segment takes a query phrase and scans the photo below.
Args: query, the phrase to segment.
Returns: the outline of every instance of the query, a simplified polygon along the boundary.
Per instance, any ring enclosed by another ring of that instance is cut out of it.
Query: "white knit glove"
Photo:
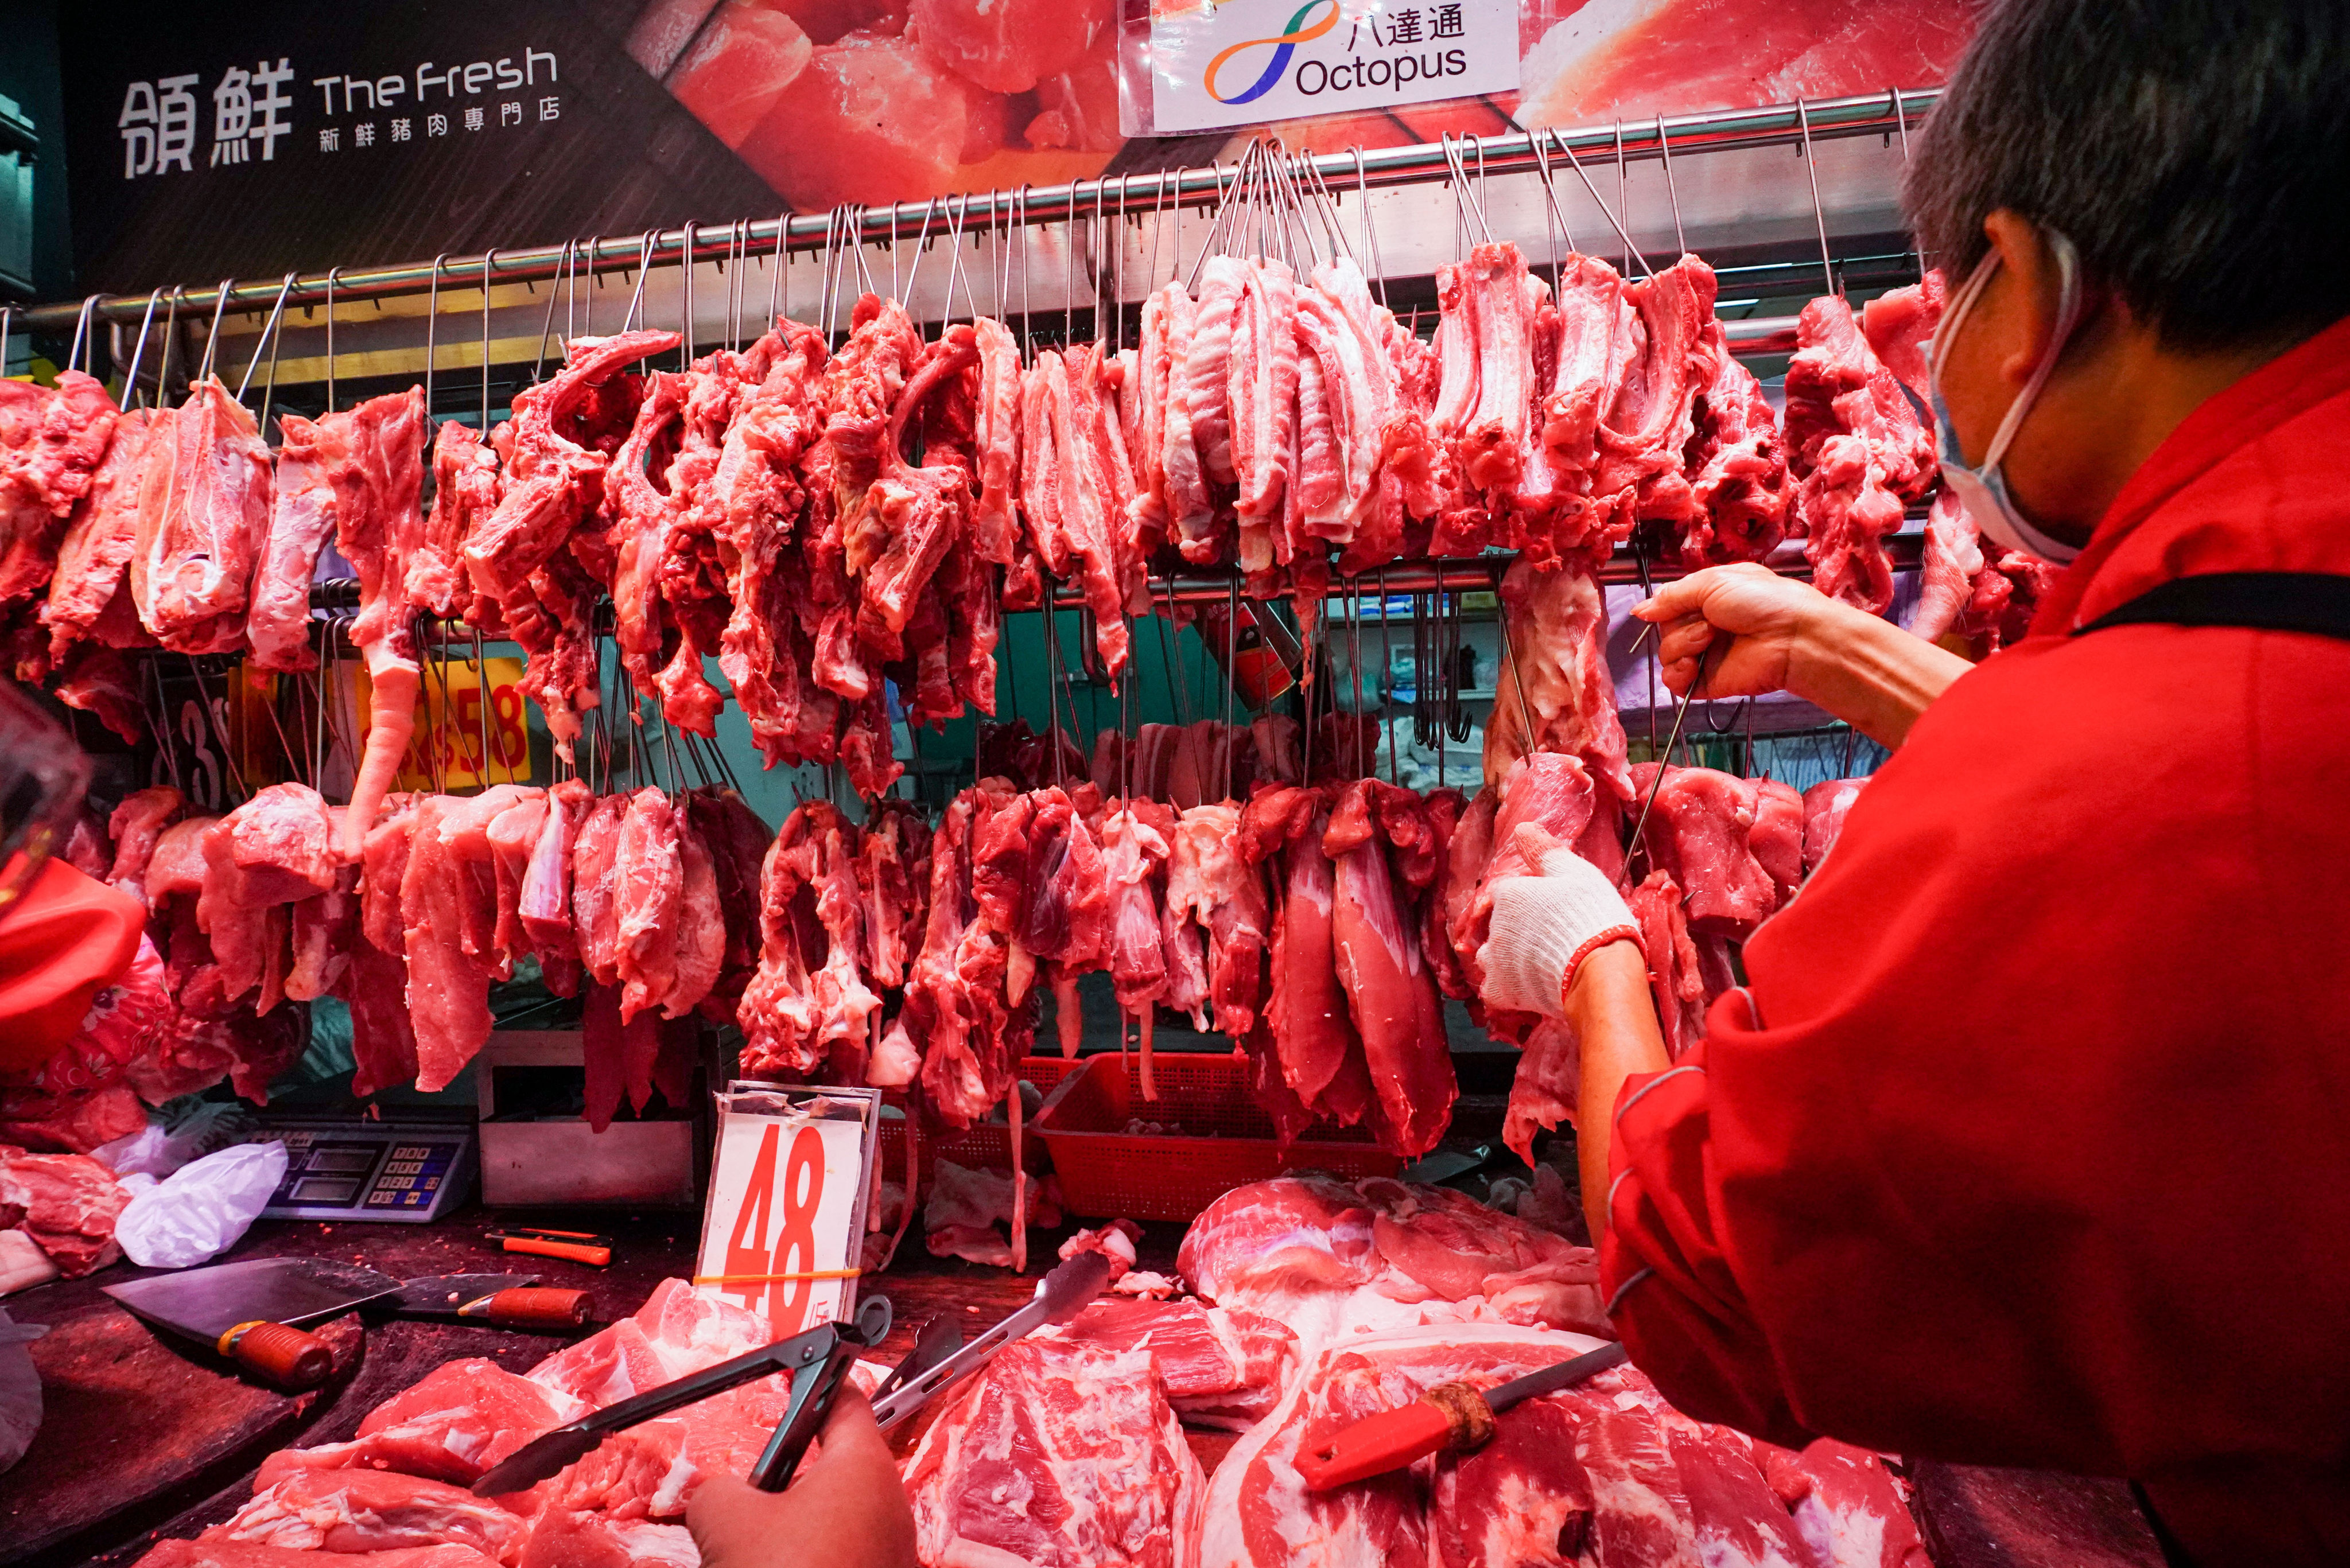
[[[1488,1006],[1557,1018],[1565,1014],[1564,1002],[1580,962],[1615,940],[1640,940],[1638,926],[1629,908],[1605,873],[1565,846],[1553,846],[1539,854],[1540,875],[1509,876],[1494,885],[1490,936],[1478,956],[1484,976],[1481,995]]]

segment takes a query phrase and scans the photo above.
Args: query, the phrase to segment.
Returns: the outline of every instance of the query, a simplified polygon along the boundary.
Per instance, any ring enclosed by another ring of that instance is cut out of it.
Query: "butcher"
[[[1941,469],[1988,538],[2063,566],[2025,640],[1977,666],[1757,566],[1714,568],[1666,587],[1638,611],[1659,628],[1668,685],[1717,698],[1788,690],[1892,748],[1808,886],[1744,948],[1746,983],[1712,1005],[1707,1039],[1669,1068],[1629,913],[1605,875],[1562,851],[1497,896],[1485,1000],[1565,1018],[1582,1037],[1578,1154],[1611,1316],[1638,1363],[1680,1409],[1788,1445],[1817,1433],[1911,1456],[2127,1478],[2170,1560],[2210,1567],[2350,1563],[2350,929],[2341,902],[2350,881],[2350,299],[2341,286],[2350,172],[2350,9],[2336,0],[2012,0],[1993,7],[1915,150],[1903,192],[1920,243],[1952,288],[1931,355]]]
[[[89,1023],[92,1002],[130,968],[138,951],[147,911],[137,898],[95,880],[49,852],[87,791],[90,766],[66,732],[21,688],[0,682],[0,1074],[30,1074],[69,1044]]]

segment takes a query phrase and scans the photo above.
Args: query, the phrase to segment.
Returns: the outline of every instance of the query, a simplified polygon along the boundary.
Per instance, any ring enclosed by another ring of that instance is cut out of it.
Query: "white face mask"
[[[1964,285],[1938,326],[1929,349],[1930,384],[1939,466],[1944,483],[1953,491],[1983,534],[2006,549],[2019,551],[2058,565],[2070,563],[2081,547],[2053,538],[2033,525],[2011,501],[2002,469],[2002,459],[2076,326],[2082,311],[2077,254],[2070,240],[2052,229],[2046,234],[2057,258],[2061,277],[2059,314],[2050,343],[2026,385],[2008,410],[1978,467],[1967,467],[1939,388],[1939,369],[1948,346],[2001,263],[1996,248],[1987,254]]]

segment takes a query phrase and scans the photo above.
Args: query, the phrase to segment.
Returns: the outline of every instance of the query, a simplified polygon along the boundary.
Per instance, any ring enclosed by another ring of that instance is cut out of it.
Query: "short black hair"
[[[1903,197],[1922,248],[1956,286],[1987,253],[1983,219],[2002,207],[2065,234],[2078,248],[2089,280],[2113,290],[2172,348],[2187,352],[2297,343],[2350,311],[2350,0],[1995,0],[1929,121],[1904,179]]]

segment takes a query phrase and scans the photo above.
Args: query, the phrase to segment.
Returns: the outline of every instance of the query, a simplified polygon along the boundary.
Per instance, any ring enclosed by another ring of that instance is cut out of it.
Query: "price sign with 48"
[[[736,1085],[720,1098],[721,1120],[695,1283],[716,1289],[767,1318],[775,1338],[788,1337],[820,1321],[847,1318],[852,1313],[878,1122],[877,1091],[795,1091]]]

